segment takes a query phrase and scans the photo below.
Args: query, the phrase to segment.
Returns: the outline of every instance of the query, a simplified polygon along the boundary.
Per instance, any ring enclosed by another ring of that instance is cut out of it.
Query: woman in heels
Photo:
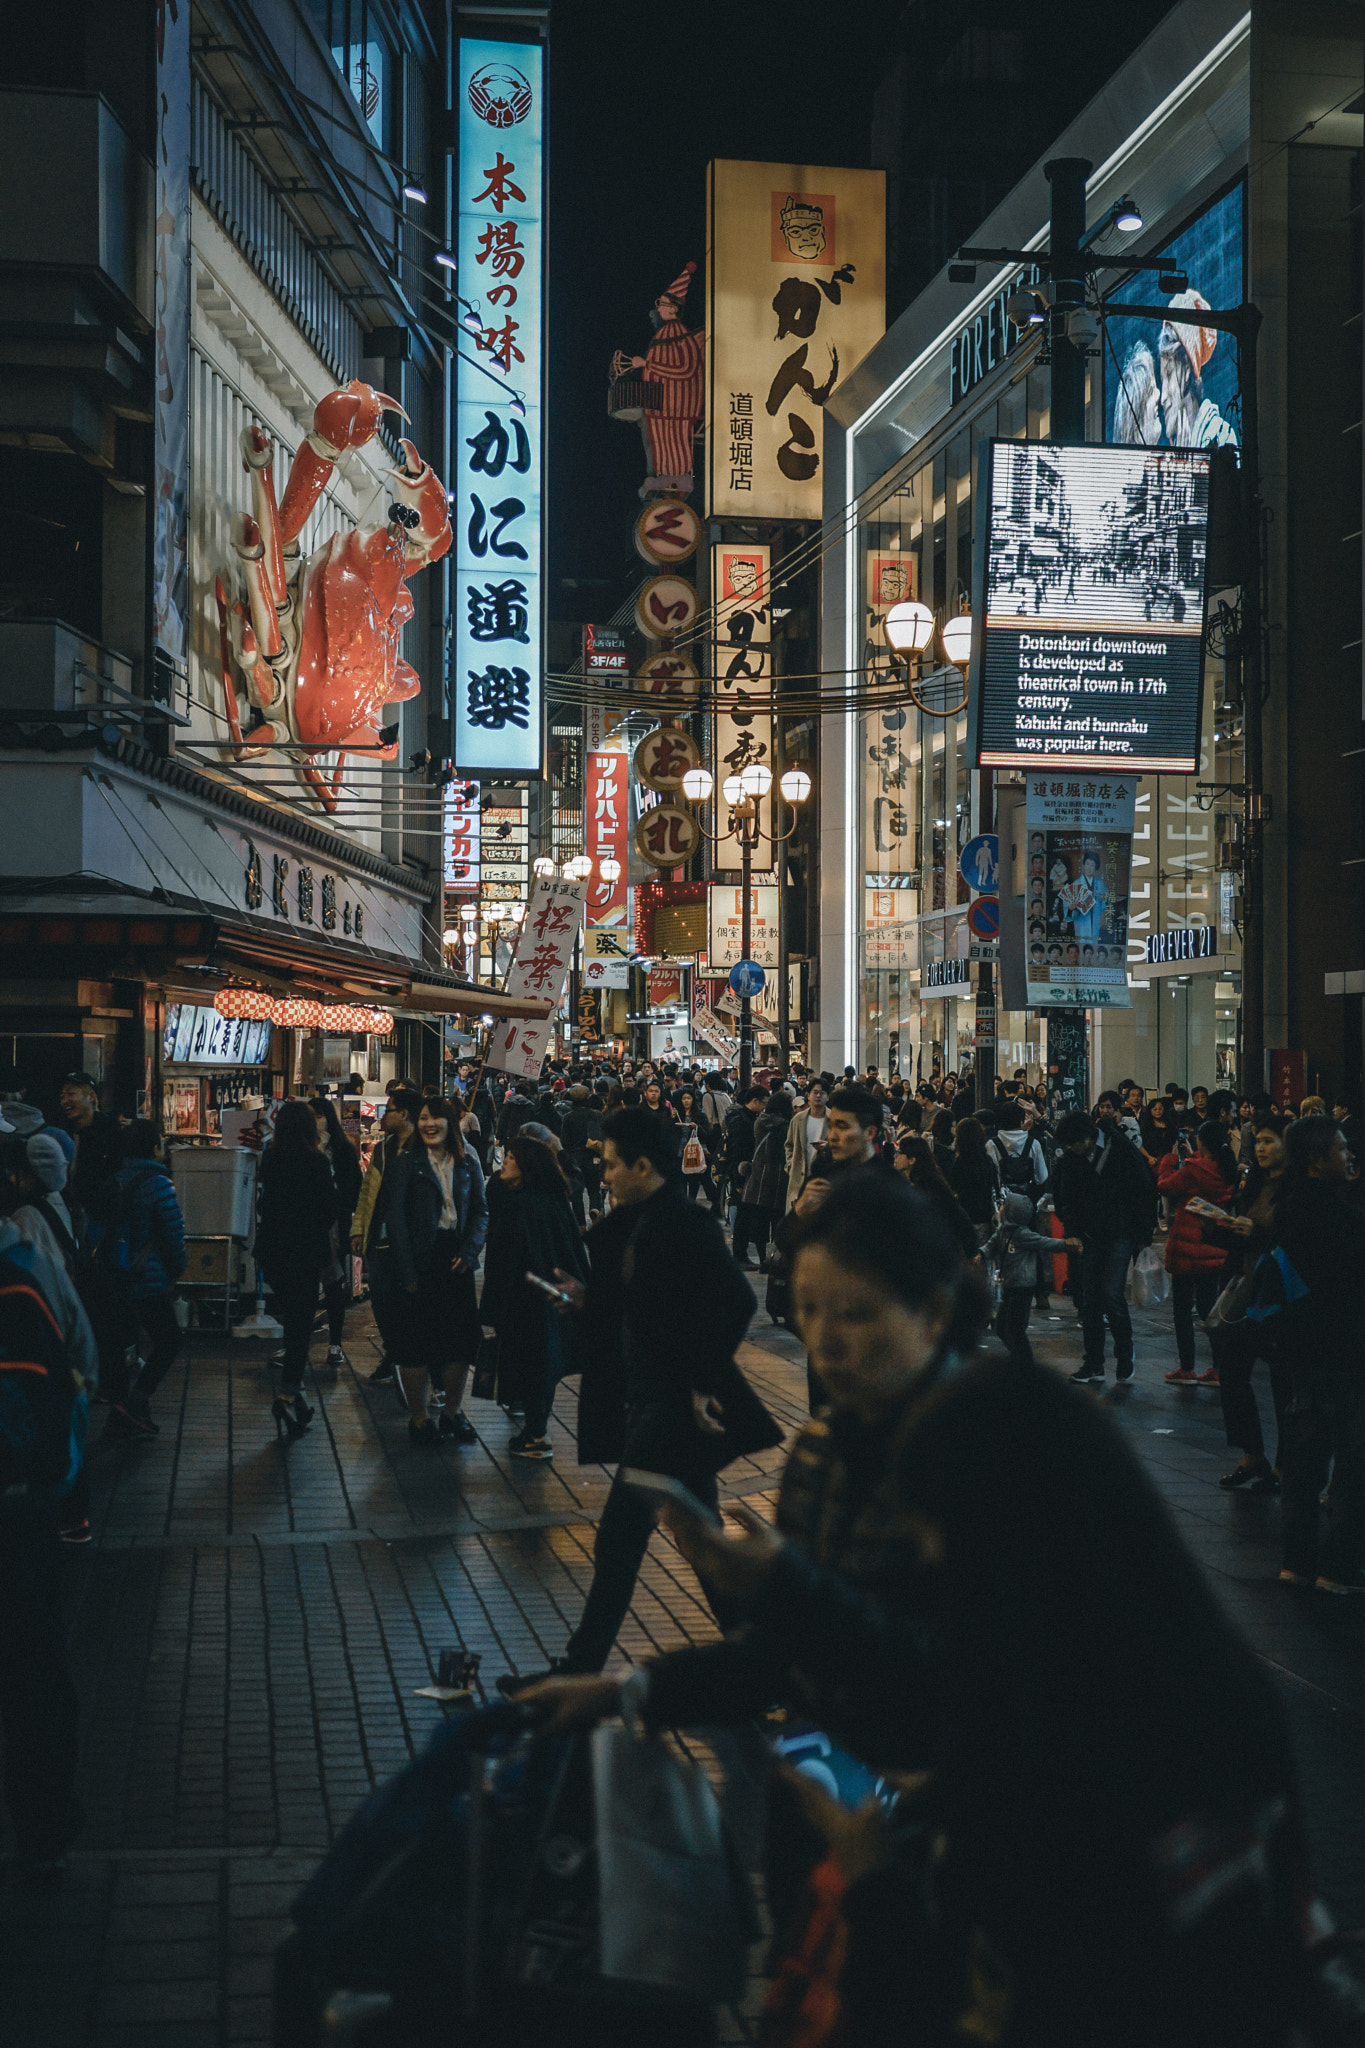
[[[278,1435],[299,1436],[314,1418],[302,1389],[323,1271],[332,1258],[331,1227],[338,1214],[338,1196],[332,1172],[320,1148],[318,1125],[311,1102],[293,1099],[282,1106],[276,1118],[273,1138],[263,1157],[256,1255],[284,1328],[282,1391],[272,1408]]]

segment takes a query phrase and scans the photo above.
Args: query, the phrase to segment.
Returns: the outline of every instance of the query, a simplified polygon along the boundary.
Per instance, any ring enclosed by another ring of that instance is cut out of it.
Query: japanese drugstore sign
[[[543,168],[543,52],[537,44],[465,39],[459,45],[458,291],[480,326],[464,326],[456,361],[455,480],[451,513],[455,551],[453,662],[450,685],[456,763],[462,774],[539,775],[542,766]]]

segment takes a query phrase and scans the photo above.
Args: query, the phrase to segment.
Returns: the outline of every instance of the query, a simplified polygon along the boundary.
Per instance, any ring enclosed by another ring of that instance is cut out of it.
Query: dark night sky
[[[826,0],[676,0],[674,5],[628,7],[602,0],[557,0],[551,17],[549,183],[549,617],[579,620],[608,616],[640,570],[629,536],[645,462],[638,428],[606,417],[607,368],[614,349],[640,354],[648,339],[648,307],[689,258],[698,262],[698,277],[685,309],[690,326],[704,321],[705,166],[720,157],[867,166],[880,35],[902,10],[905,0]],[[609,578],[610,588],[564,589],[562,578]]]

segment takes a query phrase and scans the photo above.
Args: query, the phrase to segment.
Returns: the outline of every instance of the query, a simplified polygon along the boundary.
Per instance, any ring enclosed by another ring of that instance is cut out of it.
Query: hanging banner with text
[[[547,1000],[553,1009],[562,999],[583,914],[587,882],[554,876],[536,878],[507,977],[506,996],[537,1005]],[[553,1015],[534,1020],[514,1019],[497,1027],[487,1059],[488,1066],[525,1078],[538,1077],[553,1029]]]
[[[1034,772],[1027,780],[1025,914],[1028,1007],[1128,1007],[1127,951],[1136,779],[1052,776]]]
[[[469,38],[459,43],[458,266],[460,290],[479,329],[464,333],[456,362],[455,461],[450,510],[454,549],[452,663],[449,686],[456,764],[466,774],[540,775],[542,764],[543,225],[543,54],[538,44]]]
[[[970,701],[972,763],[987,767],[1056,767],[1097,772],[1193,773],[1198,763],[1204,649],[1205,567],[1210,457],[1202,453],[1099,445],[1070,447],[996,440],[982,449]]]
[[[629,756],[615,751],[590,752],[586,758],[585,825],[585,850],[595,864],[587,902],[587,920],[590,926],[625,926],[627,914]],[[616,881],[605,881],[596,870],[596,864],[606,857],[618,862],[620,871]]]

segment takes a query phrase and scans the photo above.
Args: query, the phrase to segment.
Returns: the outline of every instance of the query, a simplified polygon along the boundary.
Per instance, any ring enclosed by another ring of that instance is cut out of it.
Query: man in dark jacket
[[[1293,1388],[1282,1443],[1283,1581],[1332,1594],[1360,1590],[1365,1583],[1360,1564],[1365,1546],[1365,1371],[1360,1340],[1359,1278],[1365,1267],[1365,1212],[1347,1196],[1350,1150],[1339,1124],[1322,1115],[1298,1119],[1285,1130],[1285,1192],[1276,1210],[1274,1250],[1284,1304],[1261,1324],[1290,1367]],[[1319,1547],[1320,1495],[1331,1471],[1328,1529]]]
[[[384,1349],[378,1368],[369,1376],[370,1383],[395,1383],[397,1370],[390,1355],[397,1317],[396,1282],[389,1239],[387,1210],[395,1179],[391,1169],[399,1154],[414,1143],[422,1099],[413,1088],[397,1088],[390,1095],[382,1121],[382,1138],[372,1154],[351,1224],[351,1250],[356,1256],[364,1255],[369,1277],[371,1304]]]
[[[1071,1378],[1076,1385],[1103,1384],[1106,1322],[1114,1338],[1117,1384],[1127,1384],[1134,1376],[1133,1331],[1125,1293],[1128,1266],[1139,1250],[1150,1242],[1156,1226],[1157,1201],[1155,1184],[1141,1154],[1126,1140],[1115,1118],[1102,1119],[1102,1129],[1082,1110],[1062,1116],[1056,1129],[1058,1151],[1053,1170],[1054,1203],[1068,1237],[1080,1238],[1083,1248],[1082,1324],[1084,1347],[1083,1365]]]
[[[742,1266],[750,1266],[749,1247],[756,1237],[758,1221],[746,1206],[745,1183],[755,1150],[757,1121],[768,1102],[767,1090],[754,1083],[741,1103],[726,1116],[724,1161],[730,1194],[736,1204],[732,1241],[733,1257]],[[764,1241],[760,1237],[754,1246],[760,1256]]]
[[[752,1292],[733,1267],[715,1220],[684,1198],[676,1183],[674,1150],[669,1135],[650,1112],[639,1108],[615,1113],[604,1125],[604,1177],[615,1206],[588,1236],[592,1270],[586,1288],[557,1275],[581,1312],[582,1387],[578,1451],[580,1463],[603,1461],[673,1476],[713,1509],[718,1502],[717,1471],[729,1460],[780,1444],[783,1433],[753,1393],[733,1357],[754,1309]],[[594,1578],[582,1617],[556,1670],[585,1673],[602,1670],[627,1612],[654,1524],[654,1509],[622,1482],[618,1470],[597,1531]],[[535,1679],[509,1676],[499,1688],[511,1696]],[[729,1611],[711,1601],[723,1627]]]
[[[894,1176],[894,1166],[879,1144],[884,1122],[881,1100],[869,1090],[850,1083],[834,1090],[829,1097],[826,1141],[813,1155],[811,1171],[792,1209],[779,1223],[774,1237],[778,1253],[788,1261],[802,1219],[813,1214],[823,1203],[834,1186],[854,1174],[877,1170]],[[808,1404],[812,1416],[824,1408],[826,1396],[809,1356],[807,1362]]]
[[[590,1208],[600,1207],[600,1167],[602,1136],[601,1119],[596,1102],[585,1085],[577,1081],[569,1088],[570,1106],[561,1124],[560,1135],[566,1165],[584,1186]]]
[[[106,1430],[111,1435],[155,1436],[159,1428],[150,1416],[150,1400],[176,1357],[182,1341],[171,1290],[187,1266],[183,1216],[170,1172],[162,1157],[159,1133],[151,1122],[139,1119],[122,1132],[124,1156],[113,1184],[120,1198],[120,1214],[106,1226],[106,1233],[125,1233],[127,1256],[126,1276],[128,1329],[140,1323],[148,1338],[148,1356],[131,1389],[127,1384],[126,1353],[121,1344],[106,1390],[113,1404]],[[108,1234],[95,1247],[97,1263]]]
[[[118,1120],[99,1110],[96,1083],[85,1072],[73,1072],[64,1077],[60,1092],[60,1108],[63,1121],[75,1144],[75,1159],[68,1181],[68,1193],[84,1210],[91,1211],[100,1188],[112,1178],[122,1160]]]

